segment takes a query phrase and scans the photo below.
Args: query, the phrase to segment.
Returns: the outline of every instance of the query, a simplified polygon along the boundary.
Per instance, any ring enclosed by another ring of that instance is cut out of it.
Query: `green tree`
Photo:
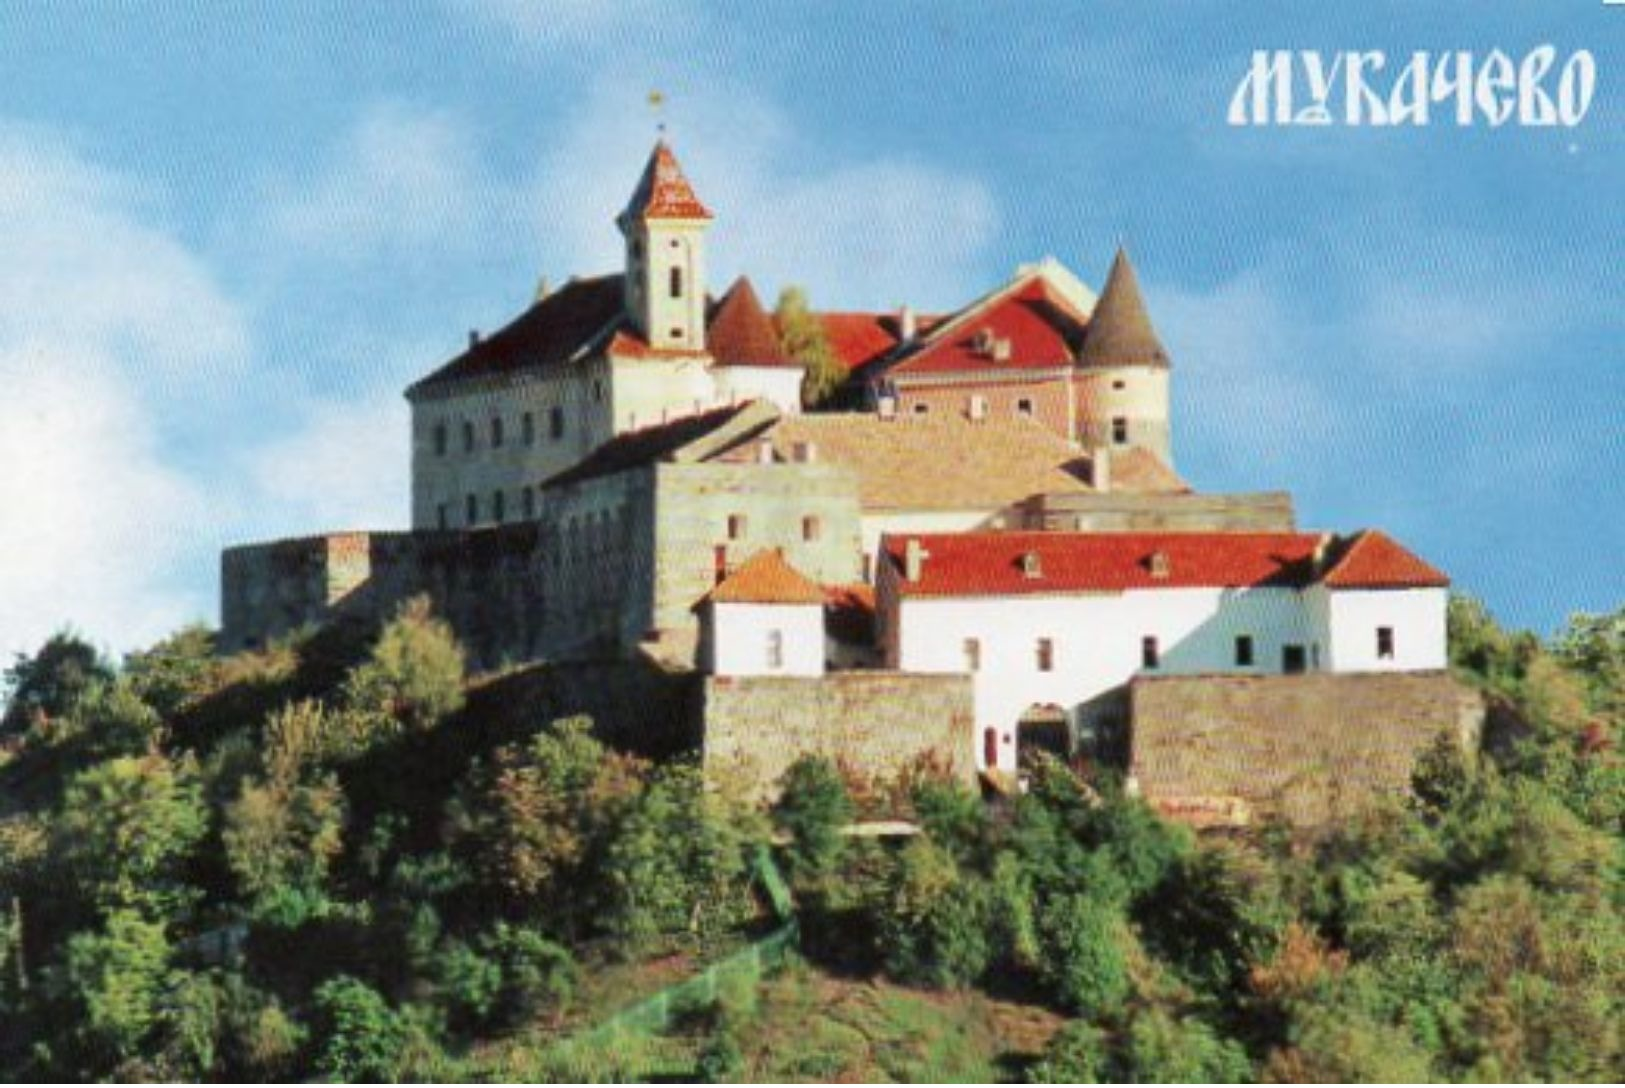
[[[225,810],[222,839],[226,860],[243,894],[251,901],[291,890],[307,897],[320,894],[329,870],[341,849],[345,815],[344,794],[330,773],[308,783],[245,781],[237,798]]]
[[[805,289],[792,286],[781,291],[775,311],[782,346],[787,353],[805,368],[802,390],[803,405],[809,409],[824,406],[842,386],[847,376],[845,368],[829,341],[823,325],[809,307]]]
[[[1191,1016],[1177,1016],[1161,1008],[1153,1008],[1134,1016],[1119,1056],[1112,1080],[1137,1083],[1241,1083],[1251,1079],[1251,1064],[1242,1046],[1237,1041],[1221,1037],[1208,1023]]]
[[[781,795],[774,808],[774,822],[791,838],[788,854],[794,880],[807,882],[818,882],[828,877],[838,867],[845,845],[842,829],[852,820],[854,808],[844,782],[837,768],[828,758],[808,755],[800,758],[788,768],[781,780]]]
[[[119,908],[109,913],[102,929],[74,934],[66,943],[61,969],[51,978],[53,995],[68,1012],[52,1019],[62,1035],[60,1056],[75,1063],[81,1075],[103,1076],[120,1063],[138,1057],[160,1020],[170,951],[162,923],[147,921],[134,911]]]
[[[963,871],[950,853],[923,835],[912,840],[902,851],[893,872],[886,913],[880,927],[883,958],[888,972],[900,980],[940,987],[964,986],[985,975],[996,954],[992,944],[991,889],[986,882]]]
[[[1089,1015],[1102,1015],[1114,1013],[1130,993],[1130,981],[1126,951],[1131,939],[1123,913],[1117,904],[1088,895],[1070,894],[1057,897],[1044,905],[1039,923],[1043,952],[1042,974],[1057,999],[1067,1008]]]
[[[185,703],[205,693],[217,668],[214,632],[201,625],[192,625],[178,631],[146,650],[130,654],[125,659],[123,673],[136,695],[166,720],[170,720]]]
[[[42,718],[47,720],[68,714],[82,696],[95,687],[112,682],[114,672],[94,647],[69,630],[52,635],[34,656],[18,655],[13,665],[0,676],[0,693],[6,698],[6,710],[0,721],[0,732],[13,733],[23,731]]]
[[[1084,1021],[1069,1021],[1050,1039],[1041,1058],[1024,1071],[1024,1080],[1029,1083],[1052,1083],[1061,1084],[1102,1083],[1106,1078],[1110,1055],[1106,1035],[1098,1026]]]
[[[194,898],[182,880],[185,861],[206,830],[207,818],[195,769],[189,761],[176,764],[158,752],[143,756],[117,758],[94,766],[71,779],[53,829],[54,853],[65,861],[77,881],[79,891],[90,904],[105,911],[135,909],[154,921],[166,919]]]
[[[417,597],[405,603],[383,631],[368,658],[350,673],[345,683],[345,704],[353,711],[387,721],[408,732],[426,731],[463,706],[465,665],[461,649],[447,624],[433,616],[427,597]]]
[[[312,1039],[315,1050],[315,1067],[321,1079],[346,1083],[388,1082],[393,1080],[399,1053],[407,1041],[407,1025],[378,992],[351,976],[337,976],[323,983],[313,994],[313,1024]]]

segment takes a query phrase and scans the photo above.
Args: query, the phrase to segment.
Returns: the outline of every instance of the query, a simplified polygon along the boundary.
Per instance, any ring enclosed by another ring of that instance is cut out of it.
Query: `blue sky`
[[[114,651],[139,645],[192,618],[214,621],[218,548],[227,543],[346,527],[399,527],[408,517],[404,385],[523,307],[537,280],[612,269],[619,249],[610,216],[631,188],[654,134],[653,89],[687,172],[718,215],[712,234],[714,287],[748,270],[765,296],[796,282],[830,308],[951,307],[1000,282],[1020,263],[1053,253],[1098,287],[1117,241],[1127,240],[1175,367],[1175,456],[1200,489],[1290,488],[1305,526],[1388,528],[1511,622],[1549,632],[1571,611],[1613,609],[1625,595],[1621,345],[1625,343],[1625,10],[1591,0],[1362,4],[1328,12],[1300,4],[531,4],[510,0],[392,3],[10,4],[0,16],[0,457],[0,653],[29,647],[67,621]],[[1255,48],[1508,51],[1515,58],[1544,43],[1595,54],[1598,90],[1579,128],[1230,128],[1228,102]]]

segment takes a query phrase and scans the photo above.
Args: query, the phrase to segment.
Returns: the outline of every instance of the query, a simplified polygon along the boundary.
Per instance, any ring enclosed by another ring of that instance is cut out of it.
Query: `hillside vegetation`
[[[1472,601],[1451,606],[1453,663],[1523,727],[1474,760],[1441,745],[1418,760],[1412,795],[1315,835],[1272,826],[1206,839],[1160,820],[1107,775],[1045,764],[1024,797],[990,804],[926,773],[880,787],[823,760],[796,763],[772,812],[756,812],[706,787],[693,760],[649,761],[604,747],[585,720],[529,720],[519,707],[492,715],[470,691],[448,629],[416,602],[382,629],[325,628],[261,652],[217,659],[209,631],[188,629],[115,665],[66,632],[7,670],[0,796],[0,1069],[5,1079],[334,1080],[622,1078],[986,1080],[1625,1080],[1625,614],[1577,618],[1551,644],[1503,631]],[[760,936],[775,924],[751,863],[770,844],[795,891],[805,961],[758,985],[731,986],[663,1031],[615,1047],[569,1048],[569,1037]],[[842,834],[854,815],[874,809],[914,819],[920,835],[884,840]]]

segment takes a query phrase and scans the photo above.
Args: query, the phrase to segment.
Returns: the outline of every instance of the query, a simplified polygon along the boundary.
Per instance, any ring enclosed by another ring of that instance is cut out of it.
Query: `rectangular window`
[[[964,639],[962,644],[964,667],[966,671],[973,673],[979,672],[981,667],[981,640],[973,637]]]
[[[462,425],[462,432],[463,446],[465,453],[472,452],[475,447],[475,429],[473,424],[468,421],[464,421]]]
[[[1376,629],[1376,639],[1377,655],[1379,659],[1390,660],[1395,657],[1395,649],[1394,628],[1387,626],[1381,626]]]
[[[1240,635],[1235,637],[1235,664],[1239,667],[1251,667],[1254,663],[1254,643],[1251,635]]]
[[[682,268],[673,266],[670,270],[669,282],[670,296],[674,299],[682,298]]]
[[[804,542],[815,542],[821,538],[821,519],[816,516],[807,516],[802,519],[802,534]]]
[[[527,412],[522,415],[522,438],[524,445],[529,446],[534,445],[535,439],[535,422],[533,413]]]
[[[533,487],[527,485],[522,490],[522,501],[523,515],[525,519],[529,520],[535,518],[535,492]]]
[[[917,415],[923,415],[929,413],[929,404],[922,402],[915,402],[912,406],[913,413]]]
[[[549,427],[550,437],[555,440],[561,439],[565,432],[565,417],[563,407],[555,406],[550,409],[549,416]]]
[[[1036,651],[1036,662],[1038,670],[1042,672],[1048,672],[1053,671],[1054,663],[1054,647],[1053,640],[1049,638],[1041,638],[1037,640]]]
[[[492,498],[492,519],[497,524],[502,524],[505,518],[505,493],[501,490],[493,492]]]
[[[1306,666],[1305,647],[1300,644],[1289,644],[1282,647],[1282,671],[1286,674],[1302,674],[1305,670]]]
[[[737,541],[743,539],[748,528],[746,516],[740,514],[729,515],[727,522],[727,535],[729,540]]]
[[[784,655],[783,634],[781,630],[774,629],[767,631],[766,662],[768,669],[782,669],[784,664]]]
[[[1128,422],[1126,417],[1113,417],[1111,421],[1111,437],[1114,444],[1122,445],[1128,443]]]
[[[1142,667],[1146,669],[1156,669],[1160,667],[1160,648],[1158,639],[1154,636],[1144,636],[1142,640]]]
[[[447,452],[448,442],[447,428],[444,422],[439,422],[433,428],[433,448],[436,456],[445,456]]]
[[[494,417],[491,421],[490,427],[491,443],[492,448],[501,448],[504,442],[504,433],[503,422],[500,417]]]
[[[1029,416],[1034,415],[1034,401],[1030,398],[1019,398],[1016,403],[1016,410],[1018,414]]]
[[[466,525],[472,527],[478,523],[478,502],[477,497],[473,494],[467,494],[465,503]]]

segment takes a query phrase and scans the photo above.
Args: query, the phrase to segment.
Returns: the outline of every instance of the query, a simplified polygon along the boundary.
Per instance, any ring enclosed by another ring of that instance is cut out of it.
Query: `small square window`
[[[1034,401],[1030,398],[1019,398],[1016,403],[1016,410],[1018,414],[1030,416],[1034,414]]]
[[[915,402],[912,406],[913,413],[917,415],[926,415],[929,411],[929,404],[922,402]]]
[[[1114,380],[1111,384],[1112,389],[1116,391],[1123,391],[1126,387],[1126,381],[1118,379],[1120,380]]]
[[[1286,674],[1300,674],[1306,671],[1306,658],[1304,645],[1299,644],[1289,644],[1282,647],[1282,671]]]
[[[1051,638],[1041,638],[1037,640],[1036,651],[1036,662],[1038,670],[1042,672],[1049,672],[1054,670],[1054,644]]]
[[[504,443],[504,430],[502,418],[492,418],[490,426],[491,442],[492,448],[501,448]]]
[[[1119,445],[1127,444],[1129,435],[1128,420],[1124,417],[1114,417],[1111,421],[1111,432],[1112,442]]]
[[[737,541],[743,539],[748,528],[746,516],[740,514],[729,515],[727,522],[727,535],[729,540]]]
[[[805,542],[817,542],[821,537],[822,524],[820,518],[816,516],[807,516],[802,519],[802,535]]]
[[[1249,635],[1240,635],[1235,637],[1235,664],[1239,667],[1251,667],[1254,663],[1254,644],[1253,637]]]
[[[1376,634],[1377,655],[1379,659],[1390,660],[1395,657],[1395,647],[1394,628],[1387,626],[1377,627]]]
[[[1158,639],[1154,636],[1144,636],[1142,640],[1142,667],[1146,669],[1156,669],[1160,667],[1160,648]]]
[[[500,490],[492,493],[492,519],[497,524],[502,524],[505,518],[505,493]]]
[[[472,452],[475,447],[475,426],[470,422],[464,421],[462,425],[462,431],[463,447],[465,452]]]
[[[672,327],[669,331],[669,335],[671,339],[679,340],[683,338],[683,330],[679,327]]]
[[[560,440],[565,434],[565,417],[563,407],[554,405],[549,412],[549,429],[550,437],[554,440]]]
[[[972,637],[963,640],[962,648],[965,671],[973,673],[979,672],[981,667],[981,644],[980,639]]]
[[[524,445],[529,446],[534,445],[536,434],[535,421],[533,413],[527,412],[522,415],[522,438]]]

